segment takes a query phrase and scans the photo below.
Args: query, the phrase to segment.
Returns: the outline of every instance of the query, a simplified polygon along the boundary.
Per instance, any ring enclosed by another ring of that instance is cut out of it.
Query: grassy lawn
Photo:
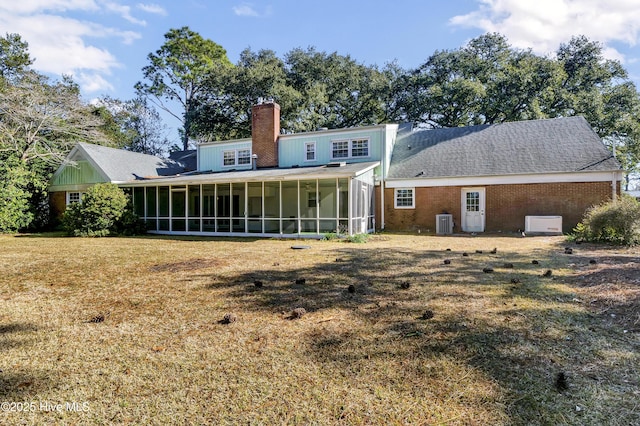
[[[381,234],[362,244],[332,241],[171,238],[154,237],[83,239],[47,235],[0,236],[0,375],[0,424],[243,424],[528,425],[532,424],[619,425],[640,424],[640,255],[637,250],[568,243],[561,237],[445,237]],[[307,312],[298,319],[291,314],[297,307]],[[299,251],[290,248],[300,243],[310,247]],[[227,313],[236,321],[221,323]]]

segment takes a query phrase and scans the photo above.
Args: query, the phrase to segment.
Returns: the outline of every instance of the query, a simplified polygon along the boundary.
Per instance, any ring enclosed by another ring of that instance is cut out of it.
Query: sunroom
[[[132,195],[135,213],[146,223],[150,233],[187,235],[317,237],[327,233],[338,232],[350,235],[371,232],[375,229],[374,171],[380,162],[350,164],[338,163],[319,167],[236,171],[178,176],[167,178],[143,179],[120,185]]]

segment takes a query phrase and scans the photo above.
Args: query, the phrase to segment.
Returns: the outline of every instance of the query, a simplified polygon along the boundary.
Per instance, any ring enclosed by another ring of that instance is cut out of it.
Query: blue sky
[[[437,50],[460,48],[470,39],[488,32],[498,32],[506,36],[513,46],[532,49],[540,55],[552,53],[572,36],[581,34],[603,43],[607,57],[620,60],[640,89],[640,0],[400,0],[396,1],[360,0],[287,1],[283,0],[250,1],[232,0],[145,0],[135,1],[111,0],[0,0],[0,27],[3,33],[18,33],[28,42],[35,69],[56,76],[69,73],[80,84],[85,99],[107,95],[124,100],[134,97],[133,85],[142,78],[141,68],[147,64],[147,55],[161,47],[167,30],[186,26],[224,47],[230,60],[235,63],[243,49],[272,49],[281,57],[293,48],[315,46],[318,50],[349,55],[360,63],[383,65],[394,60],[406,68],[417,67]]]

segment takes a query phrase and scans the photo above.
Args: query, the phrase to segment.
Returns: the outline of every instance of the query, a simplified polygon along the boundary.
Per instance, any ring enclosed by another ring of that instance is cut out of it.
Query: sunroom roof
[[[340,178],[356,177],[373,169],[379,165],[379,161],[373,162],[364,162],[332,166],[328,165],[314,167],[261,169],[255,170],[241,170],[220,172],[198,173],[155,178],[139,179],[121,183],[124,186],[144,186],[196,184],[254,181],[267,181],[315,179]]]

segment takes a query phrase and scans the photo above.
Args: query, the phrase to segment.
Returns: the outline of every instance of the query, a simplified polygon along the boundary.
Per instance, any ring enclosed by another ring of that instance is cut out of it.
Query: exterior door
[[[367,233],[368,229],[368,222],[369,202],[368,195],[367,186],[363,184],[361,192],[362,202],[362,212],[361,210],[362,219],[360,225],[360,233]]]
[[[484,232],[485,226],[485,188],[462,188],[462,230],[465,232]]]

